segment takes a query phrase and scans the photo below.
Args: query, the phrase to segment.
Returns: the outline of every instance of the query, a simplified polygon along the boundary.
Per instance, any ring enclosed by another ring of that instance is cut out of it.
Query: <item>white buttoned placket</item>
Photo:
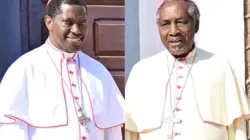
[[[62,89],[64,93],[66,102],[66,107],[68,118],[68,127],[70,128],[69,133],[71,133],[73,137],[72,140],[89,140],[89,137],[90,133],[86,132],[85,129],[84,123],[80,122],[78,118],[82,115],[81,112],[86,110],[87,108],[88,113],[86,113],[87,118],[88,117],[93,118],[91,111],[92,111],[90,104],[91,104],[88,97],[89,95],[87,88],[81,78],[80,66],[80,62],[79,57],[77,53],[74,54],[72,58],[65,58],[64,52],[62,52],[55,47],[50,43],[50,40],[48,40],[48,44],[56,51],[60,53],[61,53],[60,60],[60,65],[57,67],[55,62],[49,52],[47,52],[50,58],[58,72],[61,76],[61,79]],[[90,123],[90,129],[94,129],[94,123]],[[57,55],[59,54],[54,54]]]
[[[174,107],[177,102],[181,102],[182,98],[182,94],[185,83],[187,73],[189,72],[189,68],[180,62],[179,61],[175,61],[175,63],[171,69],[172,70],[173,68],[173,72],[171,75],[168,87],[168,91],[166,101],[164,115],[164,120],[170,119],[169,118],[169,113],[171,113],[170,110],[172,110],[170,104],[169,104],[171,101],[172,108]],[[173,128],[169,128],[172,129],[173,129],[173,138],[168,138],[166,133],[166,140],[171,140],[177,138],[180,134],[181,136],[181,132],[180,132],[175,129],[177,126],[182,124],[182,119],[180,116],[181,109],[178,104],[174,109],[174,119],[176,120],[174,123]],[[168,122],[163,123],[163,129],[169,130],[168,129],[168,123],[170,122],[166,121]],[[171,92],[172,94],[169,93]]]
[[[66,81],[69,81],[68,85],[69,85],[71,92],[71,97],[67,96],[73,101],[69,101],[68,104],[73,104],[73,108],[75,109],[75,112],[72,111],[71,114],[69,111],[69,116],[72,116],[70,117],[69,118],[69,124],[70,122],[71,121],[76,120],[78,124],[79,138],[76,140],[88,140],[88,133],[85,128],[86,127],[84,126],[89,124],[85,124],[83,121],[79,121],[78,118],[79,117],[81,116],[81,112],[85,110],[83,104],[84,106],[84,102],[83,91],[85,91],[81,79],[78,66],[79,67],[78,63],[80,63],[75,59],[63,59],[63,64],[66,64],[66,68],[64,68],[62,69],[67,71],[63,72],[66,75],[62,77],[67,78]],[[74,57],[77,58],[77,57],[78,56]],[[88,114],[87,115],[89,118]],[[65,90],[67,90],[66,88]],[[73,119],[70,119],[71,118]]]
[[[183,132],[179,129],[176,128],[181,128],[181,127],[183,119],[181,113],[182,115],[182,106],[180,106],[180,105],[183,100],[183,93],[185,89],[184,89],[186,84],[185,83],[188,77],[187,78],[189,71],[189,65],[188,67],[185,60],[183,61],[176,61],[176,64],[174,68],[175,72],[173,75],[174,75],[171,79],[171,83],[175,83],[171,85],[172,93],[174,93],[175,96],[171,96],[173,97],[171,99],[173,103],[171,104],[175,104],[178,100],[179,104],[176,106],[175,111],[175,118],[179,118],[177,119],[181,120],[180,123],[176,123],[173,130],[173,140],[176,140],[181,137],[182,133]]]
[[[186,84],[191,71],[192,65],[195,59],[191,59],[192,62],[190,63],[191,65],[188,64],[187,60],[183,58],[179,58],[174,61],[173,64],[172,68],[169,69],[169,79],[166,96],[163,124],[162,125],[162,129],[164,129],[168,131],[166,133],[164,130],[166,136],[166,140],[179,140],[182,134],[182,130],[180,129],[175,129],[177,128],[181,128],[183,119],[181,102],[183,101],[183,96]],[[171,118],[172,122],[170,120]]]

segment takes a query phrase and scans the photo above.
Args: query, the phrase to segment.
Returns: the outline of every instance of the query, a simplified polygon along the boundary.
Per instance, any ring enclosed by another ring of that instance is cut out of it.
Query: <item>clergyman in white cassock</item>
[[[155,139],[160,140],[246,140],[246,119],[249,119],[249,109],[245,93],[240,82],[227,59],[221,56],[200,49],[193,41],[193,37],[198,28],[193,24],[197,19],[191,18],[194,14],[186,12],[189,7],[185,4],[196,5],[189,1],[174,0],[171,2],[165,1],[159,9],[159,19],[158,21],[161,38],[163,43],[168,49],[157,54],[139,61],[132,69],[128,79],[125,91],[126,100],[125,107],[125,136],[126,140],[151,140]]]
[[[99,62],[79,51],[83,41],[82,37],[86,34],[86,25],[79,26],[74,24],[70,27],[66,27],[58,25],[61,17],[71,17],[72,23],[84,22],[86,11],[82,0],[70,2],[77,2],[74,4],[67,4],[65,0],[59,0],[62,1],[60,8],[62,10],[53,18],[46,16],[46,24],[50,32],[50,36],[43,45],[25,54],[13,63],[6,72],[2,80],[0,90],[0,140],[54,140],[58,139],[69,140],[122,140],[121,128],[124,122],[124,118],[123,105],[124,99],[114,80],[108,70]],[[59,33],[63,27],[68,34],[66,39],[58,41],[57,37],[62,37]],[[52,1],[51,4],[58,4],[58,2]],[[59,45],[60,43],[64,45],[63,47]]]

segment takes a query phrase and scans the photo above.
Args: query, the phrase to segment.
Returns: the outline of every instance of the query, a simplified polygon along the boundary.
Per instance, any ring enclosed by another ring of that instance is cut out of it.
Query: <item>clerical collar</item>
[[[173,61],[171,62],[177,61],[182,62],[186,62],[186,63],[190,60],[192,60],[196,53],[197,49],[198,48],[194,47],[191,52],[190,51],[186,57],[175,58],[169,51],[167,51],[168,53],[168,60]]]
[[[73,53],[68,53],[60,50],[54,46],[51,42],[49,38],[46,40],[46,42],[50,47],[51,48],[56,52],[58,52],[63,59],[75,59],[77,54],[77,52]]]

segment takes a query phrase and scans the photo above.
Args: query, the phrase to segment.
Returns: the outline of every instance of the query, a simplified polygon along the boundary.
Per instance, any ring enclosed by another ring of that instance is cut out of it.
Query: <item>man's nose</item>
[[[169,34],[173,36],[177,35],[180,31],[178,27],[175,23],[172,23],[170,27],[170,31]]]
[[[80,34],[81,34],[81,29],[80,31],[79,25],[75,24],[74,24],[71,29],[71,32],[77,35]]]

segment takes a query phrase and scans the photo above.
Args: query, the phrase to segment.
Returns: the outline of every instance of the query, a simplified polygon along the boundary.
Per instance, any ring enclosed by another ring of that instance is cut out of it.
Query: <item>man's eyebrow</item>
[[[75,20],[73,18],[67,17],[62,17],[63,20]]]
[[[165,19],[159,19],[159,21],[164,22],[170,21],[171,20]]]

